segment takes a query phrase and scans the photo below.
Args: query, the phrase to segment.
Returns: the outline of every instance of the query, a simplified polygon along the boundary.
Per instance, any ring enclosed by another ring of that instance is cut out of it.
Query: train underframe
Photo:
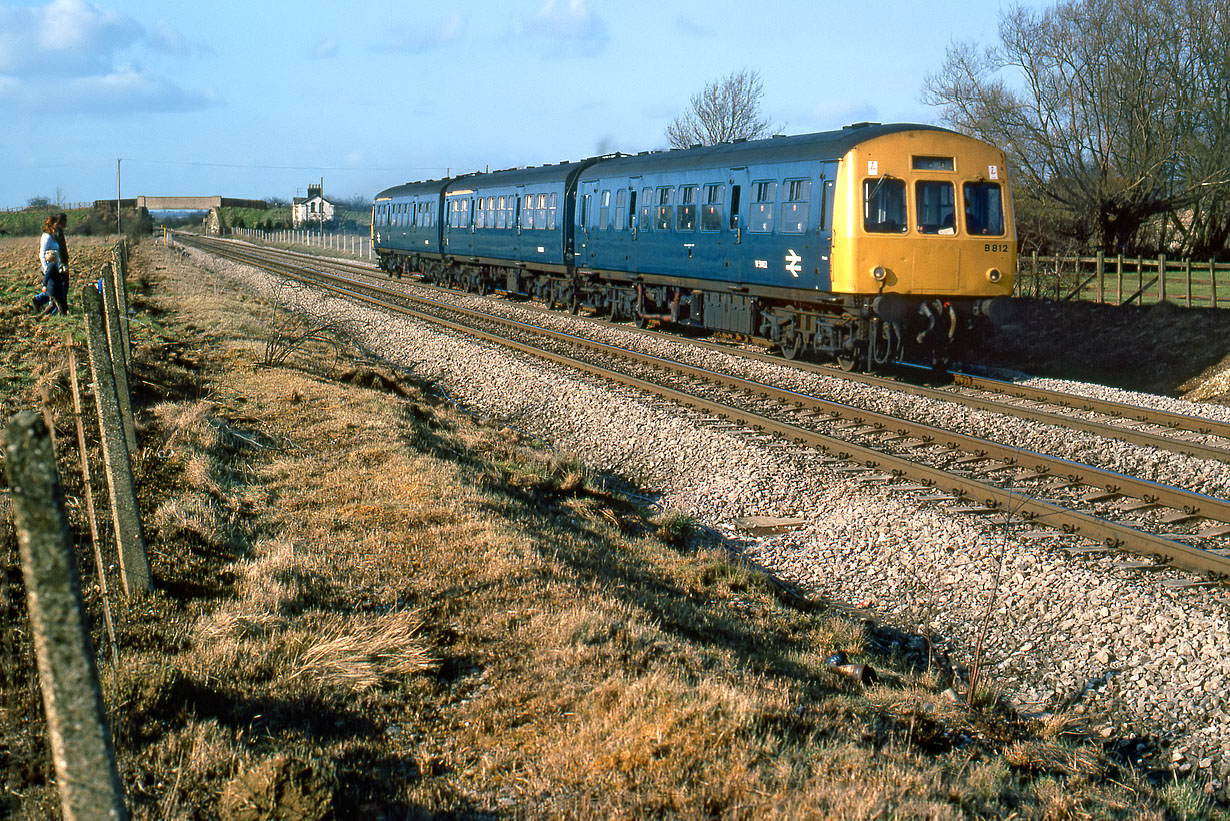
[[[702,290],[690,286],[617,279],[595,274],[570,276],[562,272],[545,272],[516,267],[383,254],[379,265],[392,276],[417,275],[428,282],[480,294],[499,292],[530,299],[576,314],[589,311],[613,321],[634,321],[640,328],[652,323],[726,333],[738,338],[768,340],[789,360],[809,355],[835,360],[842,369],[876,371],[905,360],[945,370],[959,347],[970,343],[985,327],[989,299],[894,295],[817,295],[813,300],[791,300],[746,293],[746,289]]]

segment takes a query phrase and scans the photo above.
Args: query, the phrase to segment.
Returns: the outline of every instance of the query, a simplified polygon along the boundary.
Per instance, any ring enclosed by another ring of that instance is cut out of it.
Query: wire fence
[[[370,235],[366,233],[331,232],[305,229],[267,230],[250,228],[230,228],[230,235],[268,244],[314,247],[361,259],[372,260],[374,256]]]
[[[1120,305],[1147,305],[1165,301],[1186,307],[1230,307],[1230,263],[1220,263],[1213,260],[1169,259],[1163,255],[1152,260],[1143,257],[1107,256],[1100,253],[1094,256],[1058,256],[1022,255],[1019,259],[1015,295],[1058,300],[1094,301]]]
[[[27,211],[50,212],[63,212],[85,209],[89,209],[94,207],[93,201],[88,202],[52,202],[42,205],[31,205],[15,207],[0,208],[0,213],[18,213]]]

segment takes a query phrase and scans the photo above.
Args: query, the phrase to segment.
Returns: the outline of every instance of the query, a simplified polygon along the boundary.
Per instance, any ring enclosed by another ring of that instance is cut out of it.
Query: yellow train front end
[[[833,213],[842,217],[833,227],[832,292],[850,295],[870,308],[878,324],[869,343],[884,356],[918,354],[944,360],[960,334],[983,320],[990,299],[1011,295],[1016,274],[1017,243],[1004,152],[977,140],[947,131],[919,129],[891,133],[857,144],[840,161]]]

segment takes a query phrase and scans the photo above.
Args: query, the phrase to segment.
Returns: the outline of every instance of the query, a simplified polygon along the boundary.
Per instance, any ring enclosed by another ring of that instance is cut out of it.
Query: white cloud
[[[41,6],[0,5],[0,98],[10,107],[28,112],[65,111],[121,114],[130,111],[193,111],[217,103],[215,95],[187,89],[135,65],[132,58],[144,51],[183,57],[208,51],[206,46],[192,42],[165,22],[156,22],[148,29],[132,17],[85,0],[53,0]]]
[[[570,53],[583,54],[595,54],[603,50],[610,39],[605,21],[590,10],[584,0],[547,0],[526,23],[525,28],[527,33],[548,39],[555,45]]]
[[[151,26],[147,39],[148,43],[153,50],[174,56],[185,57],[211,53],[212,49],[202,43],[191,41],[180,32],[164,21],[157,21]]]
[[[55,0],[43,7],[0,6],[0,73],[19,76],[74,76],[107,69],[116,53],[137,43],[144,35],[144,29],[135,20],[115,12],[102,9],[84,0]]]
[[[392,32],[386,47],[391,50],[421,53],[444,48],[461,41],[466,34],[466,21],[458,12],[452,12],[442,19],[430,22],[418,23],[403,27],[399,30]]]
[[[326,39],[317,43],[312,49],[311,56],[315,59],[328,59],[336,56],[339,50],[339,46],[336,40],[332,39]]]

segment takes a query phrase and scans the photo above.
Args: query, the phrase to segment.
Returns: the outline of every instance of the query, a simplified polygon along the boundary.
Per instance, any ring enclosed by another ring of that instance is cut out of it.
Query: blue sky
[[[999,10],[1015,3],[951,0],[944,4],[874,0],[474,0],[464,3],[371,0],[363,4],[301,0],[189,3],[130,0],[0,1],[0,207],[23,206],[33,195],[73,202],[115,197],[118,157],[124,195],[295,196],[323,177],[328,196],[369,196],[392,184],[468,171],[550,163],[613,151],[631,152],[665,147],[664,128],[705,84],[741,69],[758,70],[764,87],[763,112],[784,133],[820,132],[859,120],[937,122],[937,111],[918,102],[924,75],[938,69],[952,40],[994,43]]]

